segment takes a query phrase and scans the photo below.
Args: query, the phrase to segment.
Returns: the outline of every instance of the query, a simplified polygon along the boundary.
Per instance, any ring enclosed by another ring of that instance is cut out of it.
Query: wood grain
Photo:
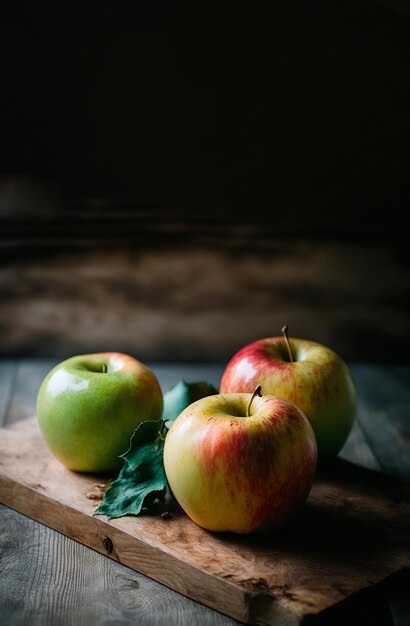
[[[2,570],[2,580],[8,584],[0,584],[1,623],[10,626],[17,624],[37,624],[43,626],[65,625],[86,626],[101,624],[152,626],[169,626],[174,623],[180,626],[191,626],[199,623],[204,626],[235,626],[238,622],[174,592],[168,588],[92,550],[77,542],[5,507],[0,505],[0,558]]]
[[[10,405],[13,397],[15,380],[17,369],[17,362],[10,360],[0,362],[0,426],[5,425]]]
[[[87,494],[101,478],[69,472],[48,454],[34,418],[2,430],[0,447],[1,473],[0,502],[21,512],[189,597],[245,623],[299,624],[305,615],[313,615],[337,603],[359,590],[374,584],[408,564],[409,529],[407,523],[410,511],[407,486],[394,479],[356,467],[341,460],[318,475],[310,497],[300,516],[285,529],[275,534],[251,537],[207,533],[176,509],[169,520],[142,516],[137,518],[127,517],[109,522],[102,516],[93,516],[94,506]]]
[[[5,304],[0,309],[1,355],[32,355],[61,358],[70,354],[111,349],[134,353],[145,361],[224,362],[244,344],[261,337],[278,334],[285,321],[293,335],[306,337],[332,347],[348,360],[405,363],[410,346],[407,329],[406,292],[408,269],[392,251],[374,243],[369,244],[311,240],[295,241],[266,236],[266,249],[259,250],[260,236],[253,237],[240,249],[230,249],[229,243],[235,241],[231,232],[221,235],[227,246],[215,249],[208,245],[141,249],[139,245],[114,249],[104,244],[102,249],[78,250],[71,241],[69,253],[46,251],[23,262],[18,254],[0,269],[2,295]],[[171,234],[167,240],[175,241]]]
[[[42,381],[46,375],[58,361],[54,359],[44,359],[40,360],[30,359],[26,359],[23,361],[16,361],[16,367],[14,375],[12,395],[7,408],[7,413],[5,417],[5,423],[8,425],[30,416],[35,412],[35,406],[38,391]]]

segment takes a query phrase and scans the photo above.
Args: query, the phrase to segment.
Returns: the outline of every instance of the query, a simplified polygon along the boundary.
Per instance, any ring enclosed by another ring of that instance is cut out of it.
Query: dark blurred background
[[[63,357],[96,350],[122,350],[145,360],[225,361],[247,341],[278,334],[286,321],[291,334],[326,343],[351,361],[409,362],[409,314],[408,211],[410,194],[410,3],[398,0],[325,0],[306,2],[300,0],[269,5],[269,11],[250,3],[244,9],[196,3],[187,7],[170,3],[138,7],[140,3],[88,2],[80,9],[67,2],[6,3],[1,9],[0,274],[0,355]]]

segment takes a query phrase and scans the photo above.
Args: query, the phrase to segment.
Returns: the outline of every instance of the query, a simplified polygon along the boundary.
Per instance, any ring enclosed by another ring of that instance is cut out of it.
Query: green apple
[[[341,449],[351,430],[356,413],[357,401],[356,387],[350,371],[342,357],[330,348],[316,342],[298,338],[288,339],[286,326],[282,330],[284,336],[272,337],[261,339],[244,346],[228,362],[222,375],[219,389],[220,393],[251,392],[257,384],[261,385],[264,392],[289,400],[298,406],[311,422],[317,439],[319,461],[333,459]]]
[[[300,409],[288,401],[268,395],[257,397],[249,393],[216,394],[199,399],[183,410],[170,427],[164,443],[164,469],[171,492],[186,514],[197,524],[210,531],[228,531],[242,534],[268,531],[283,525],[295,516],[307,498],[314,480],[317,466],[317,445],[312,427]]]
[[[41,384],[37,397],[37,415],[40,429],[52,454],[69,469],[82,472],[112,472],[119,469],[122,463],[120,456],[128,450],[131,437],[136,427],[143,421],[156,421],[162,419],[163,395],[159,382],[151,369],[132,356],[115,352],[107,352],[74,356],[65,360],[50,371]],[[153,423],[153,437],[159,428]]]

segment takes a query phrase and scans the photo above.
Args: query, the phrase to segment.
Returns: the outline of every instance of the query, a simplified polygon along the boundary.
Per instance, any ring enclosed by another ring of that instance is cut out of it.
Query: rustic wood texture
[[[241,239],[235,232],[235,224],[226,234],[214,223],[214,235],[224,241],[226,245],[194,244],[188,232],[184,246],[176,246],[171,232],[168,246],[147,248],[109,247],[77,250],[75,240],[70,245],[70,251],[41,249],[27,258],[15,258],[7,251],[7,262],[0,261],[0,287],[4,303],[0,310],[0,354],[61,358],[82,352],[116,350],[131,352],[143,360],[189,362],[224,362],[246,343],[264,336],[278,335],[285,321],[294,336],[308,337],[332,347],[348,360],[403,363],[410,349],[406,303],[409,272],[401,251],[376,242],[321,240],[285,240],[263,231],[263,225]]]
[[[0,558],[2,565],[0,589],[0,614],[9,626],[28,624],[55,625],[56,620],[70,626],[107,623],[107,619],[120,625],[135,623],[134,615],[140,626],[191,626],[197,624],[220,626],[232,626],[238,622],[157,583],[143,575],[97,553],[53,530],[4,507],[0,507]],[[404,436],[392,438],[388,447],[383,448],[383,428],[396,424],[396,430],[403,432],[409,414],[399,408],[405,405],[410,382],[410,368],[405,366],[396,367],[362,363],[350,365],[358,384],[360,400],[358,419],[341,453],[342,457],[354,463],[381,472],[381,465],[369,445],[373,424],[372,412],[377,410],[380,430],[378,453],[388,468],[390,457],[408,455],[408,441]],[[344,626],[348,623],[355,626],[407,626],[410,610],[407,591],[409,581],[402,571],[315,616],[306,622],[323,626]],[[1,360],[0,403],[3,408],[3,423],[11,424],[34,413],[36,391],[44,375],[58,360],[48,359]],[[151,363],[165,391],[183,377],[188,381],[208,380],[217,387],[224,364],[182,363]],[[374,383],[384,389],[376,407],[372,402]],[[132,578],[139,586],[128,586],[126,581]],[[140,609],[136,613],[135,602]]]
[[[8,583],[0,585],[1,623],[5,625],[24,624],[47,626],[59,624],[86,626],[101,624],[152,626],[169,626],[173,624],[181,626],[191,626],[199,623],[205,626],[234,626],[237,622],[174,592],[167,587],[120,564],[115,562],[77,542],[1,505],[0,516],[2,529],[0,547],[2,579]]]
[[[9,415],[11,403],[13,398],[15,382],[17,370],[17,364],[10,360],[0,363],[0,426],[6,423],[7,417]]]
[[[208,533],[196,525],[182,512],[174,510],[170,520],[153,517],[128,517],[108,522],[104,516],[93,516],[95,503],[87,495],[101,478],[69,472],[50,455],[38,430],[36,418],[1,430],[1,478],[0,501],[10,507],[204,604],[245,623],[299,624],[304,616],[317,613],[339,602],[359,590],[376,583],[409,563],[409,531],[407,521],[410,514],[407,489],[404,484],[343,462],[319,474],[304,510],[290,526],[278,533],[260,537],[241,537]]]

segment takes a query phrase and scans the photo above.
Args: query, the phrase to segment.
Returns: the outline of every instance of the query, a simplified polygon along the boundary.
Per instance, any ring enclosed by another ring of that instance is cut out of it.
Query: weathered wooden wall
[[[295,2],[278,4],[269,19],[250,7],[234,13],[193,8],[182,17],[174,5],[143,9],[124,3],[121,10],[108,3],[88,3],[84,10],[47,3],[16,3],[6,9],[0,26],[4,63],[2,78],[0,173],[0,354],[58,356],[98,349],[123,349],[147,359],[224,360],[246,341],[277,333],[286,321],[293,333],[330,344],[348,359],[405,361],[410,347],[408,327],[409,273],[406,217],[410,200],[410,82],[410,13],[401,0],[351,0],[335,2]]]
[[[213,222],[209,228],[198,229],[186,223],[178,224],[186,239],[184,244],[169,228],[164,241],[153,246],[146,242],[111,245],[96,241],[82,245],[78,239],[66,243],[39,235],[41,242],[38,249],[33,245],[34,237],[21,243],[9,238],[9,258],[4,247],[0,278],[2,305],[0,309],[1,354],[6,355],[62,356],[96,350],[123,350],[149,360],[225,360],[244,343],[261,337],[279,333],[284,322],[288,323],[291,333],[328,344],[349,359],[406,362],[409,350],[408,315],[408,268],[401,250],[378,242],[340,241],[309,238],[278,239],[260,227],[245,236]]]

